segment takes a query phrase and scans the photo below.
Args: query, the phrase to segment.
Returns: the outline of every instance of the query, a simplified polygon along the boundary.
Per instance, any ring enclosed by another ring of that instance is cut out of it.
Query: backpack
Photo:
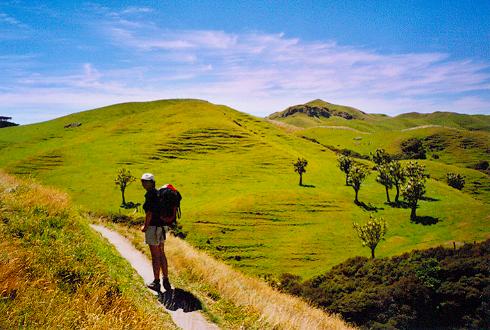
[[[181,194],[177,190],[177,189],[170,184],[166,184],[159,189],[157,193],[160,208],[161,212],[160,217],[164,226],[169,226],[173,227],[176,226],[177,218],[181,218],[180,202],[182,198]]]

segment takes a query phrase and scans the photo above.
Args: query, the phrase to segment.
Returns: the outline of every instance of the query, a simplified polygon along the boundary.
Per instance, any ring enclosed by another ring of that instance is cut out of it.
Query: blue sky
[[[46,120],[70,113],[120,102],[175,98],[201,98],[259,116],[264,116],[292,105],[319,98],[334,103],[354,106],[367,112],[393,114],[412,111],[423,112],[443,111],[490,114],[490,1],[325,1],[32,1],[2,1],[0,7],[0,115],[12,116],[17,123],[29,123]]]

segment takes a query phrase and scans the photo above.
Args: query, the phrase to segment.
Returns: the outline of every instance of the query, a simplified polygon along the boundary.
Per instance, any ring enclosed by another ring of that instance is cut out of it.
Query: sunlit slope
[[[333,104],[320,100],[315,100],[302,105],[298,105],[270,115],[269,119],[278,121],[304,128],[309,128],[321,126],[343,126],[366,132],[374,132],[384,130],[401,130],[413,128],[421,126],[438,126],[468,130],[473,130],[490,131],[490,116],[486,115],[470,115],[447,112],[421,113],[414,112],[403,114],[393,117],[381,114],[369,114],[361,111],[361,110],[346,106]],[[290,109],[296,107],[303,107],[305,106],[316,107],[320,109],[325,109],[335,115],[333,115],[327,118],[322,116],[308,116],[307,114],[298,112],[292,113]],[[334,114],[340,112],[349,113],[353,117],[349,119]]]
[[[368,251],[360,246],[352,229],[352,221],[366,221],[370,213],[354,205],[352,188],[344,186],[345,178],[336,167],[336,154],[327,148],[289,133],[265,120],[241,113],[227,107],[196,100],[168,100],[154,102],[122,104],[76,114],[44,123],[0,130],[0,166],[13,173],[34,175],[44,182],[64,189],[70,193],[73,199],[87,209],[105,212],[119,212],[120,194],[113,182],[117,169],[127,167],[137,176],[144,172],[154,172],[159,184],[173,182],[184,196],[182,225],[189,233],[188,240],[250,273],[261,274],[297,273],[306,276],[317,274],[353,255],[368,255]],[[360,192],[360,200],[377,208],[378,214],[385,217],[390,225],[387,242],[381,244],[377,253],[382,256],[453,241],[478,240],[488,237],[488,206],[467,194],[447,188],[446,184],[433,180],[428,181],[428,194],[434,201],[422,201],[418,214],[439,219],[438,224],[427,226],[409,223],[409,210],[392,208],[383,204],[385,197],[384,188],[376,183],[372,174]],[[303,182],[309,187],[298,187],[298,175],[293,172],[292,161],[304,156],[309,162]],[[126,199],[141,203],[144,192],[137,182],[128,187]],[[82,126],[66,129],[62,126],[79,121]],[[467,208],[472,208],[471,218],[467,217]]]
[[[396,130],[390,131],[381,131],[370,133],[361,133],[353,130],[329,128],[312,128],[295,132],[297,136],[314,140],[321,144],[331,148],[352,150],[363,156],[369,156],[378,148],[383,148],[388,152],[395,155],[402,153],[401,146],[402,142],[412,138],[422,139],[427,148],[427,157],[430,161],[433,177],[443,182],[446,181],[446,172],[455,172],[465,175],[467,179],[464,191],[471,193],[490,203],[490,177],[486,174],[472,168],[480,161],[489,160],[490,142],[490,133],[483,131],[471,131],[438,127],[432,127],[400,131]]]
[[[360,110],[344,106],[334,105],[320,100],[316,100],[296,107],[313,106],[330,111],[343,111],[351,114],[352,118],[348,119],[337,116],[331,116],[327,118],[322,116],[312,116],[305,113],[289,111],[292,107],[269,116],[269,120],[278,126],[298,136],[314,141],[332,150],[348,149],[364,157],[368,157],[378,148],[383,148],[391,154],[402,154],[401,144],[411,138],[417,138],[422,140],[427,151],[427,159],[433,160],[434,178],[444,181],[448,171],[460,173],[465,175],[467,184],[464,191],[469,192],[481,199],[490,202],[490,176],[474,169],[478,163],[489,160],[490,146],[490,115],[469,115],[445,112],[437,112],[428,114],[412,113],[402,114],[395,117],[364,113]]]

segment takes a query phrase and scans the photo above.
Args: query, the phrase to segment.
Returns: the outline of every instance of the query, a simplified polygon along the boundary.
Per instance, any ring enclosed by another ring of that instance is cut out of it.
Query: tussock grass
[[[43,187],[30,180],[21,181],[0,172],[0,316],[0,329],[25,328],[62,329],[66,328],[95,329],[175,328],[168,315],[157,308],[143,286],[134,284],[130,268],[108,247],[95,235],[90,235],[88,228],[71,208],[68,196],[50,188]]]
[[[204,282],[212,287],[220,294],[242,308],[252,308],[259,312],[261,319],[274,328],[283,329],[346,329],[351,328],[337,316],[329,315],[322,311],[309,305],[302,300],[279,292],[258,279],[247,276],[218,261],[206,254],[193,248],[186,242],[178,238],[170,237],[167,243],[166,250],[170,261],[178,272],[187,272],[197,281]]]
[[[181,287],[194,293],[203,302],[206,315],[224,329],[354,329],[339,317],[335,315],[330,315],[299,298],[279,292],[268,285],[263,280],[249,276],[218,260],[204,252],[198,250],[182,239],[168,235],[165,244],[165,250],[168,261],[171,281],[174,287]],[[143,237],[137,226],[128,227],[122,224],[113,225],[107,224],[132,241],[135,246],[149,257],[149,250],[143,242]]]

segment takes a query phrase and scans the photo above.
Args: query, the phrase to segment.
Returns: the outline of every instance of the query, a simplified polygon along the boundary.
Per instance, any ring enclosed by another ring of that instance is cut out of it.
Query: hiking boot
[[[166,277],[162,279],[162,284],[165,290],[168,291],[172,290],[172,288],[169,281],[168,277]]]
[[[154,280],[154,281],[146,285],[148,288],[157,292],[160,292],[160,281],[158,280]]]

